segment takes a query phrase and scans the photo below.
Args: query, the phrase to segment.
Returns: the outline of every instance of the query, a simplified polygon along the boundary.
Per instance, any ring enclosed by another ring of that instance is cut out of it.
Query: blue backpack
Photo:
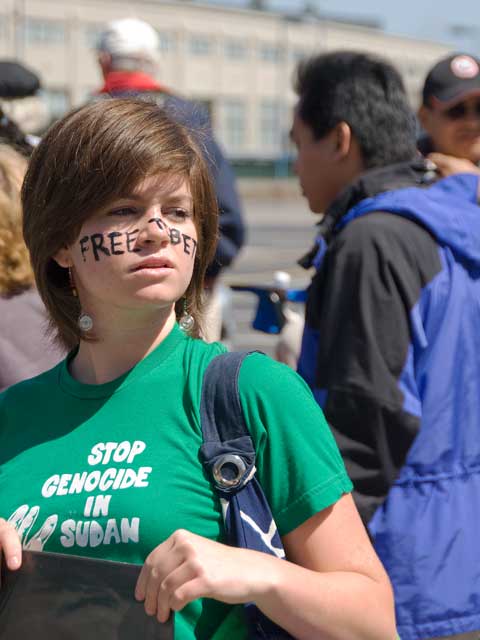
[[[233,352],[219,355],[210,362],[204,374],[200,412],[204,444],[201,448],[200,453],[203,464],[212,481],[220,500],[226,535],[226,542],[230,545],[262,552],[284,559],[286,555],[268,503],[255,474],[255,449],[245,421],[240,401],[238,382],[241,364],[249,352]],[[292,640],[292,636],[270,620],[252,603],[245,603],[244,608],[249,629],[249,640]]]

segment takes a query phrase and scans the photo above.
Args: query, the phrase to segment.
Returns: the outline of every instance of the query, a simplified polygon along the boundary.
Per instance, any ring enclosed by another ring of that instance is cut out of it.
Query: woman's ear
[[[65,268],[71,267],[73,263],[72,262],[69,248],[63,247],[52,257],[59,266]]]

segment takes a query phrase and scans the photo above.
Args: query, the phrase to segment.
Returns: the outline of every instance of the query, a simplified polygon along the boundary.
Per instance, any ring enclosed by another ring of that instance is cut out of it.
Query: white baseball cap
[[[157,33],[153,27],[144,21],[134,18],[127,18],[114,21],[107,24],[106,28],[101,34],[97,46],[97,51],[109,53],[113,57],[132,57],[153,60],[157,60],[159,49],[159,38]]]

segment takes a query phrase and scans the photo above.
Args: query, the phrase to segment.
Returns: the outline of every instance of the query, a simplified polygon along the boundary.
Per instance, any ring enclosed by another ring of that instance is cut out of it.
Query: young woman
[[[39,289],[61,342],[72,351],[65,361],[45,374],[10,388],[0,398],[0,545],[12,570],[21,564],[21,546],[143,564],[134,597],[144,602],[146,613],[163,621],[176,610],[176,639],[246,637],[237,606],[252,600],[269,617],[298,638],[387,640],[395,637],[392,595],[389,581],[372,549],[349,494],[351,485],[323,416],[303,382],[291,370],[257,353],[246,358],[240,372],[241,403],[257,452],[257,472],[281,533],[288,560],[224,545],[220,504],[198,456],[202,440],[199,411],[202,378],[207,364],[224,349],[196,338],[201,327],[202,279],[215,247],[217,224],[216,200],[202,157],[191,135],[154,105],[131,99],[113,99],[82,107],[52,127],[35,152],[23,187],[24,231]]]

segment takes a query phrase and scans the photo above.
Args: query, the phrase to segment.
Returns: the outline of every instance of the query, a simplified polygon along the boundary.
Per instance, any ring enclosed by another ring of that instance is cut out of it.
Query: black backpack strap
[[[251,352],[231,352],[216,356],[209,364],[204,374],[200,409],[202,430],[204,443],[200,451],[203,462],[212,476],[216,489],[227,494],[237,491],[251,478],[255,470],[255,449],[244,416],[240,400],[238,383],[241,366],[244,360]]]
[[[218,440],[225,441],[249,434],[245,421],[240,401],[238,383],[241,365],[250,352],[228,352],[215,357],[209,364],[204,374],[201,405],[202,427],[205,442]]]
[[[238,547],[267,553],[280,558],[285,556],[280,536],[277,529],[267,500],[255,475],[255,449],[244,416],[240,400],[238,381],[241,366],[245,358],[251,352],[223,353],[212,360],[205,371],[200,409],[204,442],[199,453],[220,498],[227,542]],[[252,603],[245,603],[244,609],[248,626],[250,640],[293,640],[291,636],[272,622]]]

